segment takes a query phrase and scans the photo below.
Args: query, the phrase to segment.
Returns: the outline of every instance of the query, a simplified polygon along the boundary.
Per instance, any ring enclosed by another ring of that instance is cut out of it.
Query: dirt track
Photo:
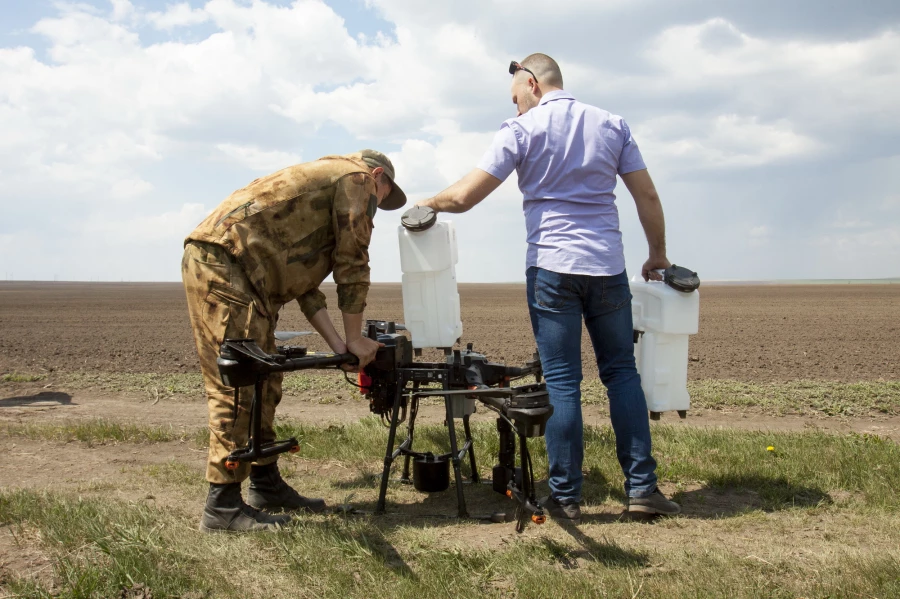
[[[690,379],[735,379],[745,381],[781,381],[799,379],[855,381],[900,379],[900,285],[832,285],[824,286],[708,286],[701,288],[701,332],[691,340]],[[123,372],[190,372],[198,368],[188,323],[183,292],[179,284],[97,283],[34,283],[0,282],[0,372],[39,373],[46,370]],[[493,360],[515,363],[528,359],[534,349],[522,285],[465,285],[460,286],[464,329],[463,342],[471,342]],[[402,301],[398,284],[377,284],[371,289],[367,316],[402,321]],[[295,303],[282,309],[280,330],[304,330],[310,328]],[[325,288],[333,313],[337,304],[333,286]],[[596,367],[585,359],[585,376],[596,376]],[[318,338],[308,337],[310,348],[325,349]],[[585,357],[591,356],[585,334]]]

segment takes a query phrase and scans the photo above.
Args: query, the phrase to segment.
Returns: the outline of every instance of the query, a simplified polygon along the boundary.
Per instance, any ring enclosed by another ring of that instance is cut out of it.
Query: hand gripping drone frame
[[[405,456],[402,482],[410,482],[410,459],[424,456],[412,450],[420,397],[444,397],[450,452],[436,459],[450,459],[454,470],[459,517],[468,517],[463,488],[461,463],[467,454],[473,482],[480,482],[476,465],[468,412],[463,414],[464,442],[459,446],[454,420],[454,405],[465,399],[475,399],[498,414],[497,425],[500,443],[499,460],[492,473],[492,489],[516,501],[515,515],[516,530],[522,532],[528,520],[542,524],[546,518],[535,497],[534,479],[527,438],[543,436],[546,423],[553,412],[544,383],[540,382],[542,372],[538,356],[523,367],[511,367],[491,362],[468,346],[466,350],[454,350],[444,363],[414,362],[411,341],[395,331],[403,325],[381,321],[367,321],[367,336],[384,344],[359,376],[360,389],[370,401],[370,410],[385,421],[389,429],[376,513],[384,513],[391,466],[400,455]],[[302,348],[279,348],[278,354],[268,354],[250,339],[228,339],[222,344],[218,365],[224,383],[236,390],[254,384],[254,394],[251,406],[251,428],[248,446],[229,454],[226,466],[299,449],[296,438],[260,445],[261,392],[269,373],[341,366],[357,361],[352,354],[309,354]],[[408,418],[407,437],[395,449],[397,428]],[[537,383],[511,388],[511,381],[533,374]],[[519,466],[515,464],[518,439]],[[424,389],[423,385],[441,385]]]

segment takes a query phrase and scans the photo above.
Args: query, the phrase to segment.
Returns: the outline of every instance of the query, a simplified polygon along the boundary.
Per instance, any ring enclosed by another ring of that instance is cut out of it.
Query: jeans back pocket
[[[552,310],[561,310],[575,303],[578,298],[571,280],[571,276],[539,268],[536,268],[534,274],[533,290],[535,303],[540,307]]]
[[[619,309],[626,306],[630,303],[632,296],[626,274],[624,273],[610,277],[604,280],[602,297],[601,302],[606,306],[615,309]]]

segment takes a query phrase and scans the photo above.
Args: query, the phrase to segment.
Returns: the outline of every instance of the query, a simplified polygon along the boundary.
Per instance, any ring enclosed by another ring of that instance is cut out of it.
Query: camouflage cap
[[[391,193],[379,204],[379,209],[386,210],[395,210],[400,208],[405,205],[407,199],[405,194],[395,181],[395,171],[393,165],[388,157],[382,153],[371,149],[365,149],[360,151],[361,158],[372,168],[380,167],[384,169],[384,174],[391,180]]]

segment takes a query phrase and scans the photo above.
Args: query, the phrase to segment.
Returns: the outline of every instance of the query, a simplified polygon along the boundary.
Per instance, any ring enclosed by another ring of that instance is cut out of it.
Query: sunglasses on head
[[[523,66],[515,61],[511,61],[509,67],[509,74],[513,75],[520,70],[528,72],[534,79],[535,83],[538,83],[538,80],[535,74],[529,69]]]

